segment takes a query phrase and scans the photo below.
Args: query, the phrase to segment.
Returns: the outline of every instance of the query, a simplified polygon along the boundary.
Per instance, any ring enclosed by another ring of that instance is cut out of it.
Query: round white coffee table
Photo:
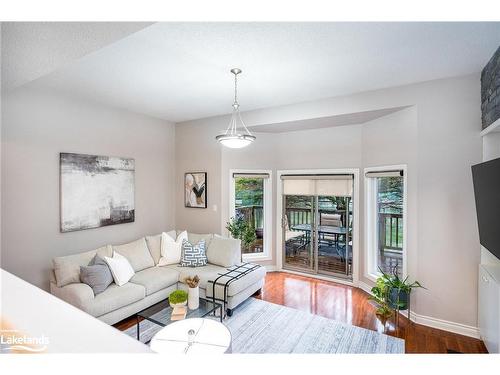
[[[194,354],[231,353],[231,333],[225,325],[217,321],[203,318],[192,318],[175,322],[168,325],[163,328],[151,339],[150,346],[152,350],[158,353],[179,354]]]

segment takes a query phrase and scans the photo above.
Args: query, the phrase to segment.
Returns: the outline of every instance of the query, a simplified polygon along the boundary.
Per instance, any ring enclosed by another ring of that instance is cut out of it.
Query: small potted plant
[[[257,239],[256,232],[253,226],[249,223],[242,217],[232,217],[227,224],[226,228],[230,233],[233,238],[242,240],[241,241],[242,250],[249,250],[252,245],[254,244]]]
[[[386,280],[390,290],[389,289],[388,301],[390,305],[393,309],[402,310],[408,310],[409,297],[412,290],[416,288],[424,288],[419,281],[415,281],[412,283],[408,282],[409,276],[402,280],[397,273],[397,269],[395,266],[392,271],[392,276],[382,272],[382,277]]]
[[[188,298],[188,294],[186,291],[182,290],[174,290],[169,296],[169,302],[171,307],[173,308],[177,306],[185,306],[187,303]]]
[[[412,283],[408,281],[409,277],[407,276],[403,281],[397,274],[397,266],[392,269],[391,274],[386,273],[379,268],[381,276],[377,278],[375,286],[371,289],[372,295],[370,299],[374,301],[377,305],[376,315],[384,322],[390,317],[395,310],[404,310],[408,309],[409,297],[413,288],[424,288],[417,280]]]
[[[188,292],[188,306],[190,310],[194,310],[198,308],[199,306],[199,282],[200,280],[197,274],[193,277],[189,277],[185,278],[185,282],[188,286],[189,287]]]

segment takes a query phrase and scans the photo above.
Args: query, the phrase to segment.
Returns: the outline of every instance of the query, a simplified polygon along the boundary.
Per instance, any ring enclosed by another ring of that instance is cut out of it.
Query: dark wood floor
[[[400,318],[398,330],[396,329],[393,318],[384,326],[375,315],[375,308],[368,299],[368,294],[361,289],[323,280],[281,272],[271,272],[267,274],[265,284],[261,294],[255,297],[266,301],[290,307],[322,316],[346,323],[384,333],[405,339],[406,353],[486,353],[487,351],[482,341],[468,337],[412,323],[403,317]],[[118,329],[124,330],[136,323],[135,318],[130,318],[115,325]]]

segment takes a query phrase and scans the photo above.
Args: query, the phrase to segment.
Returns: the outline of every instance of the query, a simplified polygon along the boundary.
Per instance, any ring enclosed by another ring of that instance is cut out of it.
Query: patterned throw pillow
[[[207,258],[205,248],[205,240],[200,240],[195,246],[185,239],[182,244],[182,248],[181,267],[198,267],[207,265]]]

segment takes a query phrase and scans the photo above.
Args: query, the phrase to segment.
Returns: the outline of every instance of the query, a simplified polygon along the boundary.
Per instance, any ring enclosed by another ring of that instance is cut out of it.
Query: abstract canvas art
[[[68,153],[60,153],[60,183],[61,215],[60,232],[68,232],[124,223],[135,222],[134,200],[135,160],[128,158],[102,156]]]
[[[207,172],[191,172],[189,173],[185,173],[184,186],[185,184],[185,207],[198,208],[207,208]]]

